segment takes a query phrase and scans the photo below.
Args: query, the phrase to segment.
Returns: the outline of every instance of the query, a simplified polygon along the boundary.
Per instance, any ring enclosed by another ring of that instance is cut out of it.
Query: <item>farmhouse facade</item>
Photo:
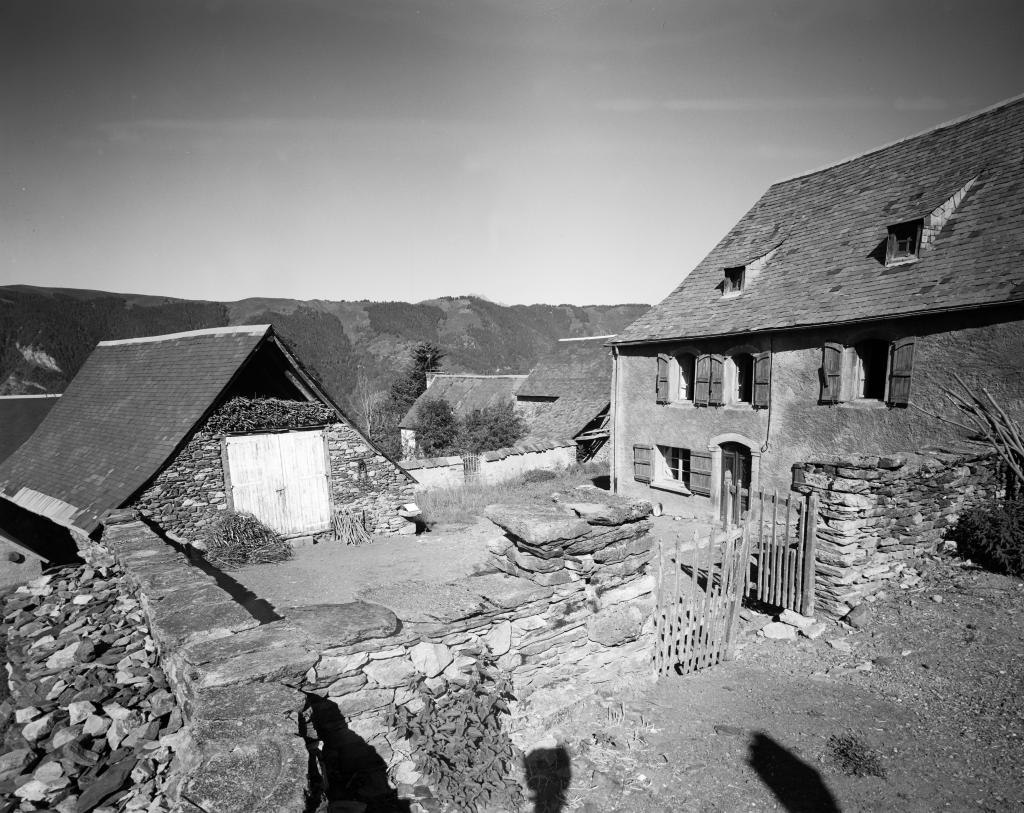
[[[985,387],[1009,412],[1024,412],[1024,101],[1020,98],[874,151],[773,185],[672,293],[613,340],[613,487],[619,492],[663,501],[667,506],[720,512],[725,478],[751,489],[788,489],[794,464],[829,456],[857,454],[886,456],[909,451],[958,449],[969,441],[961,428],[940,419],[956,417],[944,391],[964,385],[977,393]]]
[[[412,532],[415,528],[397,513],[401,505],[412,500],[412,478],[365,439],[268,325],[223,328],[99,343],[59,401],[30,438],[0,468],[0,496],[10,504],[82,533],[93,533],[107,510],[132,506],[167,531],[185,539],[197,537],[222,510],[249,511],[286,536],[311,535],[331,529],[336,511],[354,514],[368,531],[387,534]]]

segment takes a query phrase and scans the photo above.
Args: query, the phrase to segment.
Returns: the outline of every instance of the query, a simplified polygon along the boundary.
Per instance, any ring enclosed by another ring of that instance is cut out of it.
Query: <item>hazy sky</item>
[[[922,130],[1024,91],[1024,3],[861,0],[791,2],[531,0],[296,0],[258,1],[0,0],[0,284],[24,283],[216,299],[252,296],[412,300],[474,292],[504,303],[660,301],[772,182]]]

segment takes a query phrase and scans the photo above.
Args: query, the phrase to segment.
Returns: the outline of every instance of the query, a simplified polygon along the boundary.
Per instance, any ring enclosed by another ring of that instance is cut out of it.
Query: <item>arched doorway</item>
[[[750,449],[746,446],[737,442],[725,442],[720,445],[721,451],[721,468],[719,492],[722,496],[720,515],[724,522],[731,504],[733,508],[732,521],[738,523],[740,519],[740,513],[747,510],[749,506],[749,493],[751,486],[752,459]],[[734,503],[729,500],[725,487],[727,472],[733,485],[738,485],[747,491],[746,495],[742,496],[738,512]]]

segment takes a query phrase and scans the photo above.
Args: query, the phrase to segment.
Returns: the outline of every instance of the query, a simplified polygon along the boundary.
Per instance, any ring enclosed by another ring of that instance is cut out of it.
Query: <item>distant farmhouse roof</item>
[[[1024,97],[1019,97],[968,117],[830,166],[774,184],[668,297],[623,331],[613,343],[624,344],[724,335],[905,316],[922,313],[1024,302]],[[887,263],[886,243],[891,227],[924,220],[925,229],[917,259],[899,264]],[[725,270],[745,270],[749,272],[740,292],[732,294]]]
[[[230,386],[275,377],[298,391],[343,413],[277,338],[270,324],[221,328],[99,343],[59,400],[32,436],[0,466],[0,496],[65,526],[92,532],[106,510],[123,506],[167,463],[194,428],[210,414]],[[259,365],[250,364],[261,350]]]
[[[529,438],[558,439],[573,439],[610,404],[611,373],[612,367],[609,351],[606,345],[613,335],[559,340],[549,354],[540,361],[516,393],[519,400],[546,400],[554,401],[538,412],[529,427]]]
[[[0,462],[6,459],[29,438],[60,397],[59,394],[37,394],[33,395],[20,395],[0,396]]]
[[[451,405],[456,416],[464,417],[474,410],[494,406],[514,400],[517,391],[528,376],[522,375],[434,374],[430,379],[426,390],[417,399],[400,422],[399,428],[416,430],[419,424],[419,410],[424,402],[431,400],[443,399]]]

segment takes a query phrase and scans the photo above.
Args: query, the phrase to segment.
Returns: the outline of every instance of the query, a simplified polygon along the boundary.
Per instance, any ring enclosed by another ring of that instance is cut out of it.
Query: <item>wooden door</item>
[[[257,434],[226,438],[227,458],[233,506],[236,511],[249,512],[283,535],[294,535],[322,531],[330,527],[330,505],[327,463],[323,435],[319,430],[270,434]]]
[[[746,511],[749,506],[749,494],[751,479],[751,458],[749,450],[740,444],[731,442],[721,444],[722,454],[722,467],[720,493],[721,497],[721,510],[723,522],[729,506],[735,503],[726,492],[725,485],[727,471],[731,476],[731,482],[733,486],[746,489],[747,494],[741,498],[741,510]],[[735,515],[732,522],[738,522],[740,517]]]

